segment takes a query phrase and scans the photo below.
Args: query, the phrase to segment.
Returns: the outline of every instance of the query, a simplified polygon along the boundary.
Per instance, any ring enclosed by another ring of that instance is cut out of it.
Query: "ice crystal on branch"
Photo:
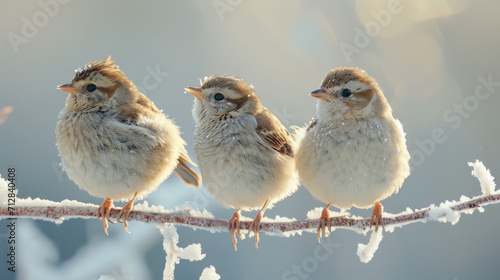
[[[177,246],[179,240],[179,236],[175,227],[171,225],[164,224],[162,225],[156,225],[160,230],[163,237],[163,247],[166,253],[166,262],[163,277],[164,280],[174,280],[174,275],[175,265],[179,263],[181,259],[185,259],[191,261],[199,261],[203,259],[206,255],[201,253],[201,244],[191,244],[185,248],[181,248]]]
[[[480,182],[481,188],[483,195],[490,195],[495,192],[495,187],[496,185],[494,181],[494,177],[492,176],[491,175],[489,170],[485,167],[483,163],[478,160],[475,161],[477,162],[471,163],[473,162],[468,162],[469,166],[473,167],[472,175],[478,178],[479,182]]]
[[[448,222],[455,225],[459,220],[461,213],[472,214],[477,209],[482,213],[485,205],[500,203],[500,191],[495,192],[495,183],[490,173],[480,161],[468,164],[474,168],[472,174],[480,180],[482,194],[472,198],[462,196],[459,201],[446,201],[437,206],[433,205],[417,210],[408,209],[398,214],[383,213],[384,223],[384,229],[379,228],[379,233],[372,232],[368,245],[358,244],[357,254],[362,262],[369,262],[373,257],[382,239],[382,231],[393,232],[395,228],[404,226],[411,223],[433,221]],[[215,219],[212,214],[204,210],[200,213],[187,204],[169,211],[160,206],[149,206],[146,202],[135,206],[134,210],[129,214],[129,220],[157,224],[164,238],[163,244],[166,254],[166,263],[164,273],[164,279],[173,279],[175,266],[182,259],[197,261],[206,257],[201,252],[201,244],[192,244],[184,248],[178,247],[179,237],[174,226],[177,225],[206,230],[212,233],[228,232],[228,221]],[[23,199],[15,198],[17,202],[15,216],[19,218],[28,218],[45,220],[60,223],[69,218],[96,218],[98,206],[81,202],[65,200],[61,202],[55,202],[38,198],[34,199],[29,198]],[[299,220],[282,217],[276,217],[275,219],[265,218],[261,224],[260,232],[269,236],[276,236],[287,237],[305,232],[315,233],[318,225],[318,217],[321,207],[310,211],[305,220]],[[346,229],[365,235],[370,231],[370,219],[352,215],[348,212],[344,211],[339,213],[331,212],[331,219],[332,229]],[[8,182],[0,178],[0,196],[2,196],[0,208],[0,220],[10,217],[5,197],[8,193]],[[212,266],[203,271],[201,279],[219,279]],[[243,217],[241,224],[242,232],[246,232],[252,219]],[[119,209],[112,209],[110,218],[116,220]]]

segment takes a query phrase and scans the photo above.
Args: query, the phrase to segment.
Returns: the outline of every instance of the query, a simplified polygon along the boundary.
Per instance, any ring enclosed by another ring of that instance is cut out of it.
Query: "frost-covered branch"
[[[425,208],[417,210],[408,209],[398,214],[383,213],[383,219],[386,231],[392,232],[394,228],[417,222],[435,221],[457,223],[461,213],[472,214],[476,208],[482,213],[485,205],[500,203],[500,192],[495,190],[495,184],[493,178],[481,162],[469,163],[473,168],[472,174],[478,178],[481,185],[482,195],[471,198],[462,195],[459,201],[446,201],[437,206],[433,204]],[[0,209],[0,219],[12,216],[53,221],[59,223],[72,218],[97,218],[97,205],[65,200],[61,202],[54,202],[46,200],[26,198],[28,199],[17,199],[16,206],[11,209],[7,208],[5,198]],[[205,210],[201,212],[195,210],[187,204],[181,208],[177,208],[173,210],[166,210],[160,206],[149,206],[146,202],[142,204],[137,204],[130,213],[129,220],[147,223],[179,225],[210,231],[211,233],[228,231],[228,221],[224,220],[214,219],[213,215]],[[318,225],[318,221],[322,208],[317,208],[308,212],[307,219],[301,220],[279,217],[274,219],[264,218],[261,224],[260,232],[267,235],[288,237],[297,233],[308,232],[316,232]],[[354,231],[361,234],[366,234],[370,229],[370,218],[357,217],[345,212],[331,212],[331,219],[332,229],[340,228]],[[358,251],[361,261],[366,262],[371,259],[382,237],[382,233],[372,236],[368,245],[359,244]],[[0,182],[0,197],[7,197],[7,189],[6,182],[2,180],[4,183]],[[251,219],[242,217],[241,228],[248,229]],[[112,209],[110,218],[116,220],[120,209]],[[166,246],[176,247],[168,244]]]
[[[443,203],[439,206],[431,205],[426,208],[415,211],[409,209],[399,214],[384,213],[384,222],[386,231],[392,227],[399,227],[411,223],[427,221],[446,221],[453,222],[460,213],[471,214],[475,208],[484,211],[483,207],[490,204],[500,203],[500,192],[489,195],[475,197],[471,199],[464,196],[458,202],[454,201]],[[65,200],[59,203],[46,200],[34,199],[18,199],[18,204],[15,208],[14,215],[10,215],[7,207],[0,207],[0,219],[10,217],[40,219],[61,223],[66,219],[77,218],[97,218],[98,205],[79,203],[81,202]],[[129,220],[147,223],[169,223],[217,232],[227,231],[229,221],[213,219],[211,214],[205,211],[200,213],[186,206],[180,209],[172,210],[165,210],[161,207],[149,207],[144,204],[140,204],[129,214]],[[297,220],[277,217],[276,219],[262,219],[260,233],[278,236],[286,236],[303,231],[317,231],[318,219]],[[350,229],[362,233],[369,230],[370,218],[364,218],[351,216],[347,213],[332,212],[332,228]],[[116,220],[120,209],[112,209],[110,218]],[[251,219],[241,222],[241,229],[248,229]],[[320,208],[315,208],[307,216],[319,216]],[[140,210],[136,208],[143,208],[148,210]],[[49,204],[44,206],[39,204]]]

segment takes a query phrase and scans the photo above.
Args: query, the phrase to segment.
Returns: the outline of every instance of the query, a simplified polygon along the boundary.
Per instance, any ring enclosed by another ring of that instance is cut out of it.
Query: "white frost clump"
[[[219,280],[221,277],[216,273],[216,269],[212,266],[211,266],[204,269],[199,279],[200,280]]]
[[[213,219],[215,216],[211,213],[204,209],[201,211],[197,211],[189,202],[185,202],[185,203],[180,209],[180,210],[188,212],[192,217],[204,218],[209,219]],[[176,207],[175,210],[178,211],[178,207]]]
[[[378,248],[383,236],[382,232],[383,230],[376,231],[378,232],[372,231],[372,233],[368,244],[364,245],[365,244],[358,244],[357,254],[359,257],[361,262],[366,263],[367,263],[373,258],[374,254]]]
[[[81,73],[85,71],[86,71],[92,67],[92,65],[91,64],[87,64],[89,65],[85,65],[84,67],[79,68],[74,71],[77,73]]]
[[[484,196],[490,195],[495,192],[495,187],[496,185],[494,181],[494,177],[490,175],[490,170],[486,169],[486,168],[482,162],[478,160],[477,159],[475,163],[469,162],[468,165],[473,167],[472,175],[476,177],[477,177],[480,182],[482,193]]]
[[[1,173],[0,176],[0,205],[3,206],[7,206],[8,202],[8,182],[4,179],[1,177]]]
[[[308,212],[306,216],[308,217],[306,218],[312,220],[316,219],[319,219],[321,217],[321,213],[323,209],[324,208],[317,207],[309,211]]]
[[[315,208],[307,212],[307,219],[312,220],[319,219],[321,216],[323,209],[324,208],[318,207]],[[330,216],[330,217],[334,217],[351,216],[351,215],[349,212],[345,211],[338,212],[329,210]]]
[[[182,211],[186,212],[187,213],[192,217],[205,218],[209,219],[213,219],[214,215],[206,210],[207,209],[203,209],[203,211],[198,211],[193,208],[190,204],[191,203],[187,202],[181,207],[176,206],[175,208],[171,210],[167,210],[162,206],[154,206],[156,205],[149,206],[148,201],[143,201],[145,202],[139,203],[134,205],[134,210],[139,211],[147,212],[164,213],[176,213]]]
[[[399,216],[414,214],[412,213],[416,212],[412,209],[408,207],[407,206],[406,210],[396,214],[388,213],[383,213],[384,218],[391,218]],[[385,225],[385,226],[384,230],[387,232],[394,232],[395,228],[401,228],[406,225],[412,222],[410,221],[406,222],[402,222],[397,224],[389,225]],[[423,222],[425,223],[425,219]]]
[[[89,203],[85,203],[74,200],[68,200],[66,199],[60,202],[56,202],[44,199],[36,198],[32,199],[31,197],[27,197],[29,198],[16,199],[16,205],[18,206],[31,207],[45,207],[49,206],[58,207],[65,207],[63,206],[72,207],[96,207],[97,205]]]
[[[429,219],[432,220],[443,222],[449,222],[453,224],[451,225],[454,225],[459,221],[460,217],[460,213],[453,211],[450,206],[455,202],[451,202],[451,203],[447,201],[448,202],[442,203],[441,203],[439,207],[436,207],[429,210]]]
[[[192,261],[198,261],[203,259],[206,255],[201,253],[201,246],[199,243],[195,244],[191,244],[185,248],[181,248],[177,246],[179,240],[179,236],[177,232],[175,227],[170,225],[157,225],[161,232],[164,238],[163,247],[166,253],[166,261],[163,279],[174,279],[174,275],[175,265],[179,263],[180,259],[184,259]]]

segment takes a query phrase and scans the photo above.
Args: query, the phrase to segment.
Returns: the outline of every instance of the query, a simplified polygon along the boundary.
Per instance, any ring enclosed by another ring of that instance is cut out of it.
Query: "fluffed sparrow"
[[[301,182],[316,198],[328,204],[323,210],[318,229],[318,242],[321,237],[321,228],[330,229],[329,209],[330,205],[343,209],[348,209],[352,206],[360,208],[368,208],[374,205],[370,226],[374,225],[377,232],[379,224],[383,225],[381,201],[399,190],[403,182],[410,172],[409,165],[410,156],[407,150],[405,136],[401,123],[392,116],[392,110],[381,89],[375,80],[362,70],[357,68],[341,68],[332,69],[324,78],[320,89],[313,91],[310,95],[318,99],[316,107],[316,117],[307,128],[297,147],[296,166]]]
[[[129,200],[120,212],[119,219],[123,218],[124,226],[128,233],[127,218],[133,206],[134,199],[144,197],[151,192],[174,171],[185,183],[198,187],[200,183],[200,177],[186,165],[193,164],[185,149],[185,143],[180,134],[179,128],[158,109],[146,96],[139,92],[134,84],[108,56],[104,61],[89,63],[78,69],[71,83],[59,86],[58,89],[69,93],[64,109],[60,113],[56,129],[57,143],[63,167],[66,171],[69,178],[92,195],[106,199],[98,211],[98,217],[103,219],[104,229],[107,235],[107,223],[113,200]]]
[[[188,87],[184,89],[195,97],[193,115],[196,125],[194,141],[194,149],[197,156],[205,187],[217,201],[226,206],[238,209],[230,221],[229,228],[236,251],[236,231],[241,239],[240,228],[240,210],[253,210],[262,207],[259,213],[248,229],[255,233],[256,248],[258,246],[260,222],[266,208],[292,194],[298,188],[298,180],[294,165],[294,149],[291,135],[281,123],[278,118],[263,106],[260,99],[251,85],[239,78],[227,75],[215,75],[208,78],[202,83],[201,88]]]

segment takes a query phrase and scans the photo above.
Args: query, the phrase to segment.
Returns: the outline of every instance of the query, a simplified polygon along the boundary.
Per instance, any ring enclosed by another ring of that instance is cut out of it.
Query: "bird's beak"
[[[310,94],[310,96],[317,98],[322,100],[329,101],[332,99],[332,96],[329,94],[327,92],[324,88],[320,88],[320,89],[313,91]]]
[[[192,95],[196,98],[200,100],[204,99],[207,100],[208,100],[202,92],[203,91],[199,88],[191,87],[186,87],[185,90],[186,91]]]
[[[74,88],[72,84],[63,84],[65,85],[61,85],[56,88],[63,91],[64,91],[73,95],[77,94],[79,92],[78,90]]]

